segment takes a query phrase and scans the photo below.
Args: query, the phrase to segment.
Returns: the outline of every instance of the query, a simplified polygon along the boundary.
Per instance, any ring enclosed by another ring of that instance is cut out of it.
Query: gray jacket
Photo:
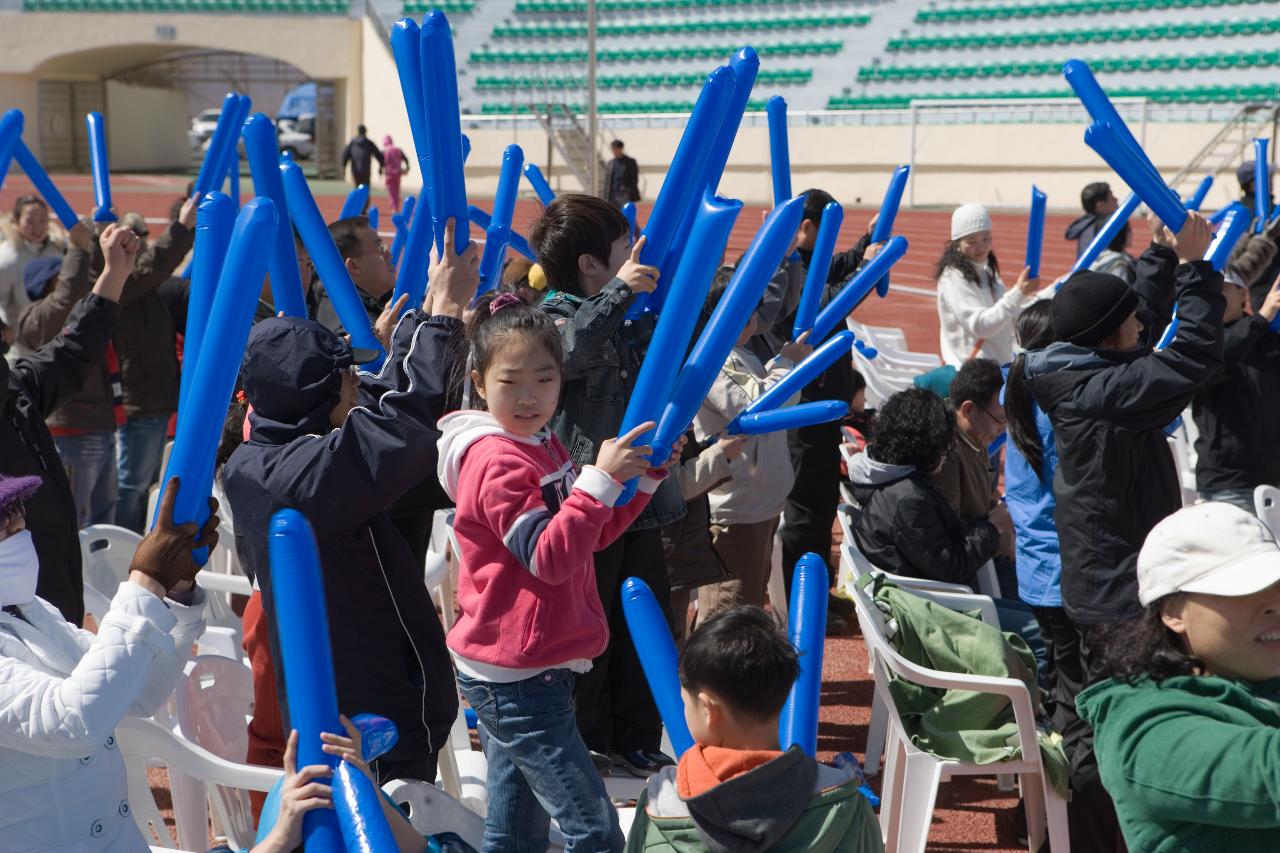
[[[632,298],[631,290],[621,279],[614,279],[592,298],[584,298],[561,292],[552,293],[540,306],[557,321],[564,350],[563,382],[561,404],[551,426],[578,466],[594,464],[601,442],[617,435],[643,359],[657,321],[649,313],[630,323],[623,320]],[[676,478],[666,478],[631,529],[640,530],[664,526],[685,516],[686,505]]]

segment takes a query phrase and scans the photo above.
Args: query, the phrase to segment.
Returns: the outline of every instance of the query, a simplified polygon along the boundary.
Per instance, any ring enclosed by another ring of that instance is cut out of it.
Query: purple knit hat
[[[0,518],[7,517],[11,505],[20,500],[24,500],[34,494],[42,484],[42,477],[37,475],[25,476],[12,476],[0,474]]]

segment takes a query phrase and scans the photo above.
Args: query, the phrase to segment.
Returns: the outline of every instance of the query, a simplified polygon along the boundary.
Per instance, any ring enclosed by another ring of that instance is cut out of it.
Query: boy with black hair
[[[644,238],[631,246],[628,223],[619,210],[600,198],[579,194],[564,194],[548,205],[531,229],[529,237],[550,289],[540,308],[556,319],[563,346],[563,385],[560,409],[550,424],[578,466],[592,464],[603,441],[617,435],[655,324],[652,313],[628,322],[624,318],[635,294],[653,292],[660,271],[638,261]],[[660,528],[680,520],[688,510],[675,477],[660,484],[650,503],[623,536],[594,556],[597,588],[611,632],[607,650],[593,661],[591,670],[578,679],[575,696],[579,729],[598,766],[604,771],[616,766],[643,779],[673,760],[660,751],[661,723],[632,642],[621,607],[622,582],[632,576],[646,580],[665,610],[669,605],[669,582]]]
[[[675,768],[666,768],[651,778],[637,805],[627,847],[627,853],[762,850],[782,851],[835,850],[865,853],[884,850],[875,816],[850,771],[819,764],[795,745],[783,752],[778,738],[780,714],[800,669],[797,653],[763,609],[749,605],[732,608],[709,619],[692,634],[680,657],[680,676],[686,719],[695,742]]]
[[[1081,204],[1084,214],[1069,225],[1065,233],[1065,240],[1077,240],[1077,257],[1084,252],[1108,218],[1118,209],[1119,203],[1106,182],[1094,182],[1085,186],[1081,194]]]

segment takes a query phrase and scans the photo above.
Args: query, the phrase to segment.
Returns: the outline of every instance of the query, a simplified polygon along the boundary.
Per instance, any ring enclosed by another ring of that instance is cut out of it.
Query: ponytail
[[[1035,416],[1035,403],[1025,378],[1025,351],[1040,349],[1055,341],[1051,312],[1051,300],[1042,300],[1032,304],[1019,317],[1016,326],[1017,339],[1023,350],[1013,360],[1006,379],[1004,404],[1009,438],[1042,481],[1044,476],[1044,447]]]

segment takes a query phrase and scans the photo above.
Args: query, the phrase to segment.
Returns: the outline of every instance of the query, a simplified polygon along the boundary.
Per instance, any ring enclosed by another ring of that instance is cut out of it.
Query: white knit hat
[[[968,203],[960,206],[953,213],[951,221],[951,240],[957,240],[980,231],[992,229],[992,222],[989,214],[985,207],[976,203]]]

